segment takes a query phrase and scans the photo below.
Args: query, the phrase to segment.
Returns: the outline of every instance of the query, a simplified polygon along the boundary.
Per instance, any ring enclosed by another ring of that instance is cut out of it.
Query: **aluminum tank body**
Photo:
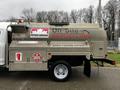
[[[84,42],[85,40],[86,44],[89,44],[90,45],[91,55],[92,55],[94,59],[105,58],[105,56],[107,53],[107,36],[105,30],[99,27],[99,25],[95,24],[72,24],[60,26],[49,25],[47,24],[43,24],[37,25],[37,23],[35,27],[35,25],[31,26],[30,31],[30,39],[33,40],[39,40],[48,41],[49,44],[52,44],[49,42],[56,43],[53,41],[57,41],[57,43],[60,41],[66,41],[66,42],[67,43],[72,42],[73,45],[75,40],[77,43]],[[64,44],[65,42],[63,42],[61,43]]]
[[[60,41],[58,40],[67,41],[75,41],[73,40],[77,41],[82,40],[82,41],[86,40],[99,41],[106,41],[107,39],[106,33],[103,29],[99,28],[100,27],[96,24],[73,24],[62,26],[56,26],[45,24],[37,24],[39,25],[34,26],[36,25],[32,25],[30,31],[30,38],[35,38],[47,40],[51,40]]]
[[[46,45],[48,46],[57,41],[58,44],[60,40],[61,41],[66,41],[61,44],[72,42],[73,45],[75,40],[78,43],[85,41],[85,43],[89,44],[90,46],[91,52],[93,56],[93,58],[97,59],[100,58],[104,58],[107,52],[107,36],[105,30],[101,28],[99,28],[99,25],[95,24],[74,24],[64,25],[60,26],[50,25],[46,23],[38,24],[40,23],[31,23],[29,26],[25,25],[12,25],[12,40],[19,41],[46,41],[47,43]]]

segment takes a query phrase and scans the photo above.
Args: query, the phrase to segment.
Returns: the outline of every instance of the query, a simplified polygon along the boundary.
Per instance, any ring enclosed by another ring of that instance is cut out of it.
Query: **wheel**
[[[71,67],[67,62],[63,61],[58,61],[56,62],[55,62],[51,65],[50,70],[50,75],[53,80],[58,81],[67,81],[69,78],[71,74]]]

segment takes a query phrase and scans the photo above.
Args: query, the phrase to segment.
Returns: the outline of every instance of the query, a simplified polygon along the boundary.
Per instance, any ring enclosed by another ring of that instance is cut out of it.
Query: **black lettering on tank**
[[[55,33],[60,33],[61,32],[61,28],[52,28],[52,32]]]

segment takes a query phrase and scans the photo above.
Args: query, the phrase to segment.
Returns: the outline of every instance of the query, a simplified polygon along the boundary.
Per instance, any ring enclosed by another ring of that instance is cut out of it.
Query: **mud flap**
[[[91,75],[91,65],[89,60],[85,60],[84,63],[84,75],[86,75],[88,77],[92,76]]]

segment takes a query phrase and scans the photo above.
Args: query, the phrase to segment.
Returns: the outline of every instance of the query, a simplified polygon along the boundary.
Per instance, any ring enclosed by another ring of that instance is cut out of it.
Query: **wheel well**
[[[78,66],[83,65],[83,61],[87,59],[86,56],[66,56],[60,55],[56,56],[57,55],[53,56],[52,57],[48,62],[48,65],[50,65],[55,62],[58,61],[62,61],[60,60],[65,61],[68,63],[72,66]]]

